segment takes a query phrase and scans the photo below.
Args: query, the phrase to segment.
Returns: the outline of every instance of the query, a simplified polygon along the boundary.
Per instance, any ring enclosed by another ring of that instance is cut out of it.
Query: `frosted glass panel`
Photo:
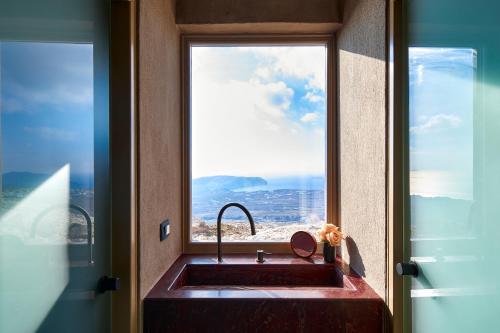
[[[105,12],[107,1],[89,1],[69,0],[63,4],[51,5],[44,1],[2,1],[0,7],[0,246],[0,332],[108,332],[110,328],[109,316],[110,300],[109,294],[100,295],[95,291],[99,278],[109,274],[110,264],[109,230],[107,170],[108,58]]]
[[[426,333],[495,332],[500,326],[498,307],[500,300],[500,265],[499,250],[500,222],[500,96],[500,42],[498,38],[500,23],[495,15],[500,9],[500,4],[493,1],[452,1],[408,0],[409,46],[408,52],[409,76],[409,137],[410,181],[410,239],[411,259],[419,265],[419,276],[411,281],[412,326],[413,332]]]

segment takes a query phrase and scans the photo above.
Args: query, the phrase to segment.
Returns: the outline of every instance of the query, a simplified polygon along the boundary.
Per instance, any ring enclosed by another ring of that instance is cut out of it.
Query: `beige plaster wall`
[[[175,0],[148,0],[139,2],[139,74],[138,80],[139,116],[139,208],[140,294],[141,300],[162,275],[182,252],[181,237],[181,157],[180,104],[180,36],[175,23]],[[159,223],[168,218],[171,224],[171,234],[164,242],[159,241]]]
[[[386,66],[385,62],[386,52],[385,40],[386,0],[347,0],[344,9],[344,24],[338,35],[338,92],[340,148],[340,213],[343,230],[349,237],[342,249],[344,259],[384,298],[385,293],[386,217],[385,181],[386,143],[385,139],[386,127]]]
[[[300,23],[270,22],[266,22],[262,23],[247,23],[215,24],[177,24],[182,33],[193,34],[308,34],[329,33],[333,33],[341,27],[341,23],[333,23],[329,22],[321,23]]]
[[[338,34],[337,46],[338,50],[340,165],[340,211],[343,229],[350,237],[342,249],[344,257],[374,288],[382,297],[385,292],[385,60],[385,0],[347,0],[343,9],[344,26]],[[180,100],[180,50],[179,31],[175,24],[175,0],[150,0],[139,2],[139,143],[139,183],[140,295],[142,299],[162,275],[182,252],[181,236],[181,163]],[[159,223],[167,218],[171,221],[171,235],[163,242],[159,242]]]
[[[325,22],[332,23],[340,23],[340,0],[177,0],[177,6],[176,22],[180,24],[211,24],[277,22],[285,22],[290,23],[294,22],[311,23]]]

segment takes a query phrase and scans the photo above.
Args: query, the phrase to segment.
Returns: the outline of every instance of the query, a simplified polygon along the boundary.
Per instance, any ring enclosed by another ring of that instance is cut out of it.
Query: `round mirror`
[[[314,236],[309,233],[305,231],[298,231],[292,235],[290,242],[291,248],[294,254],[300,257],[305,258],[311,257],[316,252],[317,248],[317,242]]]

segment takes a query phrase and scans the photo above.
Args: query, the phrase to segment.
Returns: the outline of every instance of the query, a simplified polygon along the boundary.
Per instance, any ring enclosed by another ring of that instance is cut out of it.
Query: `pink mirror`
[[[309,233],[305,231],[298,231],[291,236],[290,245],[293,252],[296,255],[303,258],[308,258],[312,256],[316,252],[317,248],[317,242],[314,236]]]

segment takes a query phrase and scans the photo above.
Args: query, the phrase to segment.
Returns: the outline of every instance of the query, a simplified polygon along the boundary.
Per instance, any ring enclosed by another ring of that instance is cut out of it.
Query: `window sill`
[[[292,254],[290,242],[226,242],[222,241],[222,253],[254,253],[258,250],[264,250],[276,254]],[[198,254],[217,253],[217,242],[191,242],[184,244],[183,254]],[[323,248],[319,242],[318,247],[317,254],[321,254]]]

